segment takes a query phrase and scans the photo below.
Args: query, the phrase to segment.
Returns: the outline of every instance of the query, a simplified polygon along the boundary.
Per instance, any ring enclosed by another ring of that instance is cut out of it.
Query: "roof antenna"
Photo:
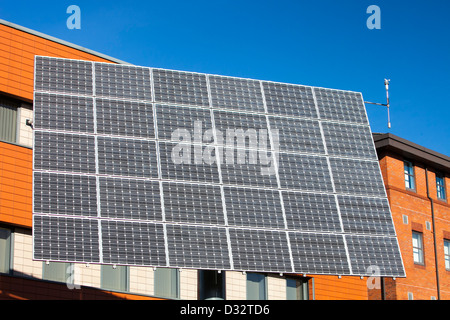
[[[390,79],[384,79],[384,83],[386,91],[386,95],[387,103],[385,104],[370,102],[364,101],[364,103],[368,104],[372,104],[381,106],[385,106],[387,107],[388,121],[388,128],[391,128],[390,116],[390,112],[389,107],[390,109],[389,94],[389,85]]]

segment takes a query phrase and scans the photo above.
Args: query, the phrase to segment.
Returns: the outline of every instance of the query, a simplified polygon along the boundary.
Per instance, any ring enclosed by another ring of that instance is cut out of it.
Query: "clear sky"
[[[415,1],[349,0],[338,1],[334,0],[270,0],[248,1],[242,0],[136,1],[61,0],[57,1],[1,1],[0,18],[137,65],[209,73],[356,91],[362,92],[366,101],[385,103],[384,78],[391,79],[390,91],[392,128],[388,130],[386,107],[366,105],[372,132],[389,132],[444,154],[450,157],[450,0]],[[66,12],[67,6],[79,5],[81,12],[81,29],[68,29],[66,23],[70,15]],[[368,29],[366,22],[371,15],[366,12],[370,4],[380,7],[380,29]]]

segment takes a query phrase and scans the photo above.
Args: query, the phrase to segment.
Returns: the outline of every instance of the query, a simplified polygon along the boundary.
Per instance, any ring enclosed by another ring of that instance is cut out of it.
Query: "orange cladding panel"
[[[39,55],[75,59],[108,62],[110,61],[94,55],[35,35],[0,24],[0,91],[32,102],[33,96],[34,70],[34,59],[35,55]]]
[[[31,228],[32,224],[32,150],[28,148],[23,147],[3,142],[0,142],[0,222],[8,223]]]

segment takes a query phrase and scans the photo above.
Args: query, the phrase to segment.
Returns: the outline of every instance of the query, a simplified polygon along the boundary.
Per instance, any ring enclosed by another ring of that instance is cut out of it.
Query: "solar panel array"
[[[38,260],[265,272],[354,275],[370,274],[369,266],[378,266],[381,276],[404,276],[404,269],[361,93],[196,73],[36,56],[35,65],[33,195],[33,257]],[[238,133],[244,133],[241,145],[234,144],[239,138]]]

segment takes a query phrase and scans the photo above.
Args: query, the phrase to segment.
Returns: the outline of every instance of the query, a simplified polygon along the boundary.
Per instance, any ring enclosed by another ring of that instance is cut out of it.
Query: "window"
[[[308,285],[308,281],[307,279],[297,278],[298,279],[292,278],[286,278],[286,299],[289,300],[308,300],[309,298]]]
[[[118,266],[114,267],[110,265],[101,265],[101,287],[104,289],[116,291],[128,291],[128,266]]]
[[[444,250],[445,266],[446,270],[449,270],[450,272],[450,240],[444,239]]]
[[[405,187],[408,189],[415,190],[415,186],[414,169],[413,164],[409,161],[404,160],[404,167],[405,183]]]
[[[179,270],[172,268],[156,268],[154,275],[154,292],[155,296],[167,298],[179,298]]]
[[[54,262],[48,262],[50,263],[43,262],[42,278],[45,280],[61,282],[68,283],[72,283],[73,281],[72,271],[71,267],[72,263]]]
[[[423,240],[422,233],[414,231],[412,233],[413,254],[414,263],[419,264],[424,264],[423,247]]]
[[[198,274],[199,276],[199,299],[202,300],[209,299],[213,299],[218,300],[225,299],[225,272],[220,272],[213,270],[199,270]]]
[[[267,292],[266,288],[267,286],[266,280],[266,276],[264,274],[254,273],[247,273],[247,300],[263,300],[267,299]]]
[[[17,111],[19,106],[18,104],[8,100],[0,97],[0,140],[16,143],[17,131]]]
[[[7,273],[9,274],[11,270],[11,231],[8,229],[0,228],[0,273]]]
[[[437,195],[438,199],[445,200],[446,200],[445,180],[445,179],[444,175],[440,173],[436,173],[436,183]]]

